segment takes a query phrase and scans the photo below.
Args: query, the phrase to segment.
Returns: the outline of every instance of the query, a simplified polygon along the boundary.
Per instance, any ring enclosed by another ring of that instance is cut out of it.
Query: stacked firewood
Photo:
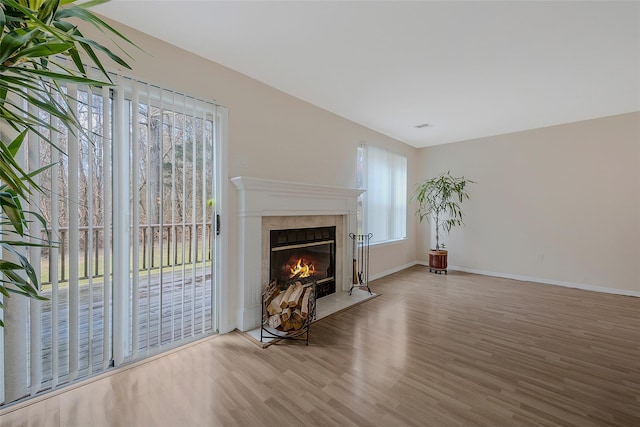
[[[272,328],[281,331],[290,332],[299,331],[305,324],[309,316],[310,306],[310,300],[313,290],[310,284],[304,285],[299,281],[294,282],[285,290],[281,290],[276,282],[272,281],[268,286],[265,292],[264,305],[266,316],[266,324]]]

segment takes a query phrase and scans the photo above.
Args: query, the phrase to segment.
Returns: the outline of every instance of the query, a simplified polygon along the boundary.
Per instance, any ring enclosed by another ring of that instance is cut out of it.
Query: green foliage
[[[455,226],[463,225],[463,212],[461,208],[461,204],[465,199],[469,199],[469,195],[466,189],[469,183],[476,183],[463,177],[453,177],[449,171],[436,177],[429,179],[418,185],[411,199],[418,202],[418,207],[416,213],[421,223],[426,218],[432,217],[435,223],[436,235],[436,250],[439,250],[441,246],[439,242],[440,234],[440,229],[448,233]]]
[[[119,39],[131,43],[127,38],[86,9],[103,1],[93,1],[76,5],[74,0],[0,0],[0,27],[2,34],[0,41],[0,130],[0,244],[2,251],[0,262],[0,293],[6,297],[13,293],[39,299],[39,281],[34,268],[22,252],[28,246],[43,247],[52,246],[51,240],[28,235],[29,225],[34,220],[46,225],[44,218],[36,212],[26,210],[32,193],[43,190],[31,179],[48,167],[32,171],[25,171],[17,160],[18,151],[31,134],[39,136],[43,142],[55,145],[48,135],[55,131],[54,118],[73,133],[82,132],[78,119],[71,108],[63,85],[69,83],[98,87],[113,85],[97,54],[102,54],[123,67],[130,68],[125,61],[108,48],[84,36],[69,19],[84,21]],[[101,74],[100,80],[92,79],[87,71],[95,67]],[[46,114],[33,112],[37,109]],[[17,137],[9,137],[10,132]]]

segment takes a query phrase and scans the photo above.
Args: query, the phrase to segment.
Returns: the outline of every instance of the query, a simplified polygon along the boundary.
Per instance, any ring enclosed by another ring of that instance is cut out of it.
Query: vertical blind
[[[402,239],[406,237],[407,197],[407,159],[402,155],[371,146],[366,146],[362,151],[363,160],[366,166],[358,168],[365,176],[358,180],[364,183],[366,190],[364,198],[363,232],[372,234],[371,243]]]
[[[156,353],[215,332],[217,328],[215,312],[217,236],[215,219],[219,213],[216,199],[221,183],[217,173],[223,129],[226,124],[226,110],[212,103],[122,76],[113,75],[114,89],[67,85],[65,89],[83,130],[71,133],[54,119],[49,119],[56,130],[41,129],[59,148],[53,147],[34,134],[29,135],[28,146],[22,155],[30,170],[49,164],[54,165],[36,177],[36,182],[46,190],[32,201],[46,218],[49,230],[40,229],[35,221],[30,230],[33,237],[50,233],[55,245],[50,248],[30,248],[28,256],[41,278],[43,301],[27,300],[18,296],[5,299],[4,319],[7,327],[0,331],[0,403],[6,404]],[[34,111],[45,118],[45,111]]]

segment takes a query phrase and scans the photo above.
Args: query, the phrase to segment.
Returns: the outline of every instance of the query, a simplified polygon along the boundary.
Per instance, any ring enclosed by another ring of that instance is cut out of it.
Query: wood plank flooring
[[[444,275],[429,274],[427,267],[417,266],[371,283],[372,289],[382,296],[312,324],[310,346],[287,342],[262,349],[241,333],[217,336],[155,360],[0,416],[0,426],[401,426],[640,426],[640,299],[454,272]]]

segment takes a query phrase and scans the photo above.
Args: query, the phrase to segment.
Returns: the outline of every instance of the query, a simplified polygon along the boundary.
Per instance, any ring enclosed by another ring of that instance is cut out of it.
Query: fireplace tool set
[[[373,294],[368,284],[369,270],[369,258],[370,240],[373,235],[372,233],[366,234],[358,234],[350,233],[349,236],[352,241],[352,255],[353,261],[352,284],[348,294],[351,295],[354,288],[365,288],[371,294]]]

